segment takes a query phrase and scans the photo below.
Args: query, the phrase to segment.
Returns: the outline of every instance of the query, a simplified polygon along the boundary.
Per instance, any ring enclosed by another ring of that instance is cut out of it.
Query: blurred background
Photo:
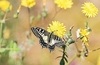
[[[39,43],[39,39],[34,36],[30,29],[30,27],[36,27],[34,26],[45,28],[43,29],[47,29],[48,25],[52,22],[52,18],[53,20],[57,20],[59,21],[65,25],[68,31],[71,26],[75,26],[74,27],[72,31],[73,35],[73,39],[76,39],[76,30],[80,28],[84,28],[84,22],[88,21],[89,26],[92,30],[92,31],[89,35],[89,44],[88,49],[91,50],[96,49],[100,47],[100,21],[99,16],[100,18],[100,13],[98,13],[96,17],[90,18],[85,17],[83,13],[82,15],[81,8],[82,4],[85,2],[92,2],[100,11],[100,4],[99,0],[73,0],[73,4],[72,8],[64,10],[65,9],[63,9],[57,13],[55,17],[54,16],[56,12],[55,9],[55,7],[58,11],[60,9],[54,4],[54,0],[46,0],[46,3],[45,8],[47,12],[47,16],[45,18],[41,18],[41,16],[38,16],[41,14],[43,7],[43,1],[41,0],[34,0],[36,1],[36,5],[34,7],[30,8],[30,12],[27,7],[22,6],[21,8],[17,19],[13,19],[6,21],[5,25],[7,28],[7,30],[5,36],[6,38],[7,34],[9,35],[9,39],[15,40],[20,47],[23,48],[22,52],[18,52],[21,53],[22,53],[23,58],[22,63],[24,65],[59,65],[61,58],[57,59],[54,59],[58,56],[63,55],[61,54],[63,53],[59,52],[60,48],[56,47],[54,51],[50,53],[50,51],[48,49],[44,48],[42,49],[41,45]],[[97,50],[97,51],[89,53],[88,57],[79,58],[75,58],[70,64],[71,65],[99,65],[96,63],[100,62],[98,59],[100,55],[100,50]],[[7,14],[7,18],[12,18],[13,16],[16,12],[18,8],[21,3],[21,1],[19,0],[9,0],[13,7],[12,11],[11,11]],[[72,44],[68,47],[71,48],[67,50],[68,58],[68,60],[72,59],[72,58],[77,52],[75,45],[76,44]],[[8,65],[8,59],[7,61],[8,56],[1,59],[5,59],[1,61],[0,59],[0,65]],[[29,43],[27,39],[27,33],[28,35],[30,31],[31,32],[30,34],[29,38],[33,41],[33,44],[29,45]],[[83,48],[82,47],[82,45],[80,41],[78,41],[77,44],[79,49]],[[30,21],[29,21],[31,16],[34,16],[34,20],[33,20],[30,25]],[[16,57],[14,57],[17,63],[18,60],[19,62],[19,56],[18,58],[16,54]]]

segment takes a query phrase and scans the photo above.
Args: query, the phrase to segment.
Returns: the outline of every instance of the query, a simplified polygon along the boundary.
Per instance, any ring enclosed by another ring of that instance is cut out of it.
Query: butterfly
[[[65,45],[64,41],[59,37],[58,36],[53,34],[53,32],[51,32],[51,33],[41,28],[37,27],[32,27],[31,29],[34,35],[39,38],[39,42],[42,47],[43,48],[47,48],[51,51],[50,52],[54,50],[55,48],[55,46],[60,47]]]

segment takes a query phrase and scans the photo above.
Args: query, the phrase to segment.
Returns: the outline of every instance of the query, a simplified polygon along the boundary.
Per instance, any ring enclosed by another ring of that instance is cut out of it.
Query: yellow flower
[[[54,0],[54,3],[57,4],[58,7],[61,8],[65,9],[70,8],[71,8],[73,4],[72,0]]]
[[[80,34],[82,37],[82,42],[86,44],[88,47],[88,41],[89,43],[88,36],[90,32],[86,29],[80,29]]]
[[[32,7],[36,4],[35,0],[22,0],[21,3],[21,5],[27,7],[31,8]]]
[[[88,36],[90,32],[86,29],[78,29],[77,32],[77,37],[81,39],[83,43],[85,43],[88,47],[88,41],[89,43]]]
[[[54,34],[62,38],[65,34],[66,32],[66,28],[63,24],[63,23],[58,22],[60,21],[52,21],[52,24],[49,24],[49,26],[47,30],[49,32],[54,32]]]
[[[88,38],[89,37],[85,36],[82,38],[82,42],[86,44],[85,45],[89,46],[88,42],[89,42]]]
[[[0,3],[0,7],[2,11],[7,11],[7,9],[12,10],[12,6],[9,1],[5,0],[1,0]]]
[[[98,8],[96,8],[94,4],[89,2],[86,2],[86,4],[85,2],[81,8],[83,9],[82,12],[83,14],[84,12],[85,16],[90,17],[95,17],[98,13]]]

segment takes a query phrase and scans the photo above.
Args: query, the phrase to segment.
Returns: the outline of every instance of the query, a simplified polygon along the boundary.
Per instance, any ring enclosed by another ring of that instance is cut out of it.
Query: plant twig
[[[77,55],[76,53],[66,65],[70,65],[70,64],[77,56]]]
[[[55,17],[62,9],[60,9],[57,11],[56,12],[51,20],[52,21]]]

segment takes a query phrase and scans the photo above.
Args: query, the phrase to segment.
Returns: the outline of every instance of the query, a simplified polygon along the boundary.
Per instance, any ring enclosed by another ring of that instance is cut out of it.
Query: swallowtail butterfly
[[[43,48],[47,48],[51,51],[50,52],[54,50],[55,48],[55,46],[60,47],[65,45],[63,40],[59,37],[53,34],[53,33],[54,32],[50,33],[43,29],[38,27],[32,27],[31,29],[34,35],[39,38],[39,41],[42,47]]]

